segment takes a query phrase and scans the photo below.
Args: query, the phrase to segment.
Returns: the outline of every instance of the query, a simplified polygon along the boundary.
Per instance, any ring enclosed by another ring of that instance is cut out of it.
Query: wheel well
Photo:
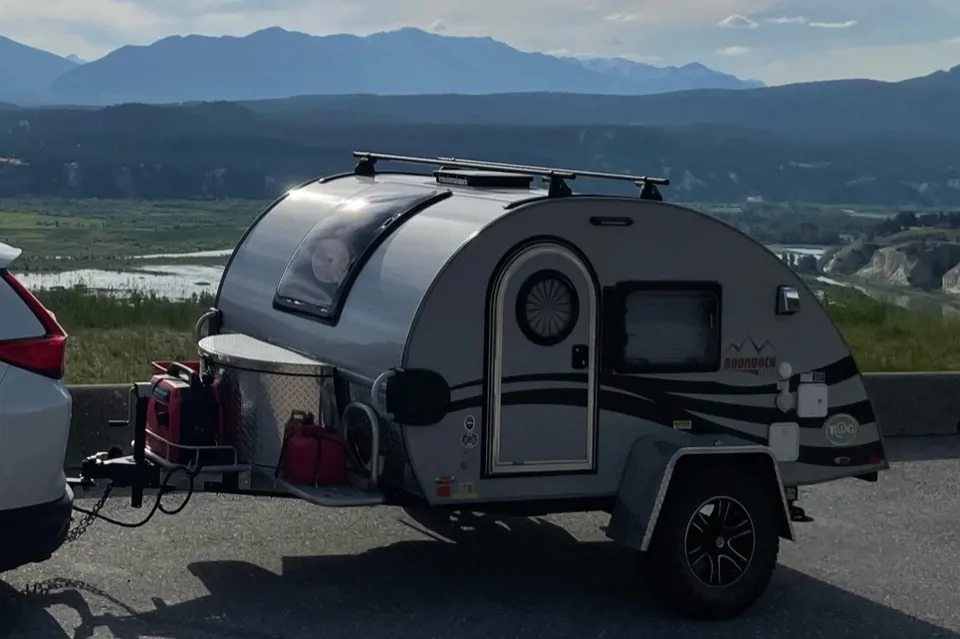
[[[769,496],[778,513],[779,534],[781,538],[794,541],[789,515],[782,494],[782,490],[775,467],[776,462],[770,455],[761,451],[755,452],[721,453],[691,454],[684,455],[676,462],[664,500],[669,499],[672,491],[680,484],[683,477],[701,472],[706,468],[727,467],[733,464],[760,480],[767,489]]]

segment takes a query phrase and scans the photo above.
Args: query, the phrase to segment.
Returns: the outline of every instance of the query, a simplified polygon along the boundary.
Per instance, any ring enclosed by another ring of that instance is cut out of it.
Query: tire
[[[739,615],[749,607],[766,591],[777,563],[779,548],[779,508],[769,482],[734,464],[710,464],[674,476],[656,525],[648,552],[638,552],[639,567],[651,593],[674,612],[685,617],[704,619],[724,619]],[[726,512],[726,519],[719,517],[719,523],[710,518],[721,511]],[[746,527],[752,527],[752,544],[749,533],[745,533]]]

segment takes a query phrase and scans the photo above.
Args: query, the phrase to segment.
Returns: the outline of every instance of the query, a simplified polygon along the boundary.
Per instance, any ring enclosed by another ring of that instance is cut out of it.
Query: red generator
[[[171,362],[164,373],[151,378],[152,392],[147,404],[146,419],[146,447],[154,454],[173,463],[182,464],[193,463],[207,465],[233,462],[220,458],[219,451],[203,451],[198,460],[196,450],[179,447],[202,446],[215,446],[223,444],[223,413],[216,383],[211,376],[202,376],[190,366],[176,362]]]

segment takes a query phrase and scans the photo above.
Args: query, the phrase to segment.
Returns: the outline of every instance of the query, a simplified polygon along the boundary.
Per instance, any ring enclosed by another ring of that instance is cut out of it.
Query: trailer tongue
[[[684,615],[716,618],[737,615],[764,593],[776,564],[780,539],[794,540],[792,522],[809,520],[796,503],[799,487],[849,477],[874,481],[888,466],[874,411],[850,351],[816,298],[795,273],[757,242],[707,215],[661,201],[667,179],[445,158],[422,158],[358,152],[355,171],[310,182],[290,191],[265,210],[238,243],[223,274],[214,307],[197,322],[198,363],[165,364],[153,379],[131,385],[128,419],[115,424],[132,430],[132,451],[110,450],[87,459],[74,485],[130,487],[132,507],[141,508],[145,490],[159,490],[154,512],[179,512],[159,505],[160,495],[173,490],[293,497],[324,507],[418,506],[527,515],[594,510],[612,514],[607,536],[634,551],[654,594]],[[579,177],[634,183],[639,195],[575,195],[568,183]],[[439,166],[433,175],[380,171],[380,161]],[[84,528],[99,513],[85,511]],[[531,187],[537,175],[549,188]]]

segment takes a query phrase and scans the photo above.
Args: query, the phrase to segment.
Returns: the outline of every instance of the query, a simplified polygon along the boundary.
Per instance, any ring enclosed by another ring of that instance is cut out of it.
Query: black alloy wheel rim
[[[692,573],[703,585],[713,588],[725,588],[734,585],[746,572],[753,558],[756,540],[754,523],[747,509],[738,501],[729,497],[712,497],[701,504],[690,519],[685,532],[685,549],[687,564]]]

